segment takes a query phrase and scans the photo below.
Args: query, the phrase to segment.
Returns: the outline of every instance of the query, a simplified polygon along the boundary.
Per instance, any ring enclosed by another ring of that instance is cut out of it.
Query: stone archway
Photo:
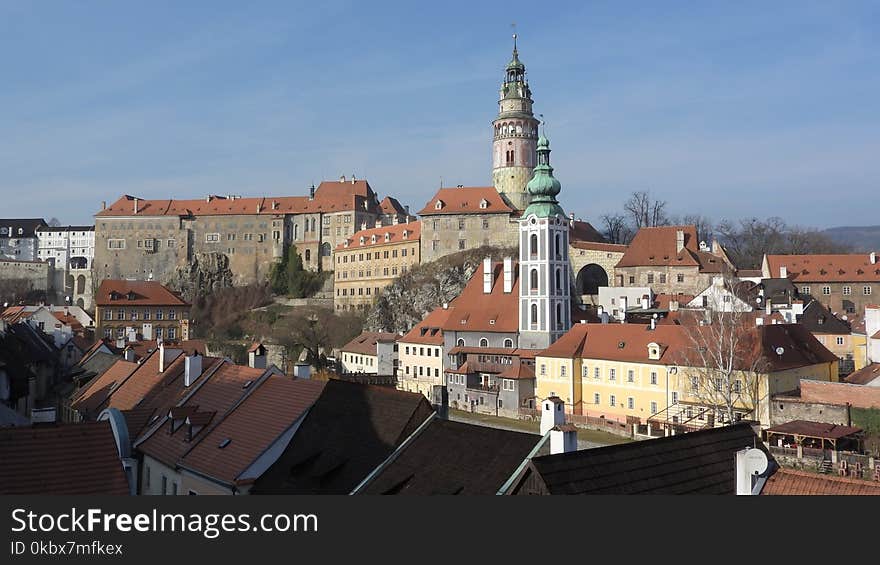
[[[609,280],[608,275],[603,267],[595,263],[590,263],[581,268],[576,277],[576,289],[578,295],[597,295],[599,287],[605,287],[609,286]]]

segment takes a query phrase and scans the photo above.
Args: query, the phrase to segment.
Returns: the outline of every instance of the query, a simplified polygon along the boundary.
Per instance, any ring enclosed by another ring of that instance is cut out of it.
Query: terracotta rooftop
[[[421,226],[420,220],[407,223],[400,223],[395,225],[376,227],[358,231],[347,238],[344,242],[337,245],[336,250],[350,250],[359,248],[411,241],[417,244],[420,238]],[[375,242],[372,241],[375,235]]]
[[[569,238],[570,244],[577,242],[587,244],[591,244],[609,245],[604,237],[588,222],[580,220],[574,220],[570,222]]]
[[[353,181],[324,181],[316,188],[314,199],[304,196],[266,197],[234,197],[210,195],[202,199],[176,200],[148,200],[129,195],[123,196],[105,209],[96,213],[95,217],[115,217],[176,216],[180,217],[224,215],[267,215],[313,213],[321,212],[326,213],[337,212],[356,209],[358,202],[374,200],[375,195],[365,180]]]
[[[394,333],[378,332],[363,332],[341,348],[341,352],[356,353],[366,355],[377,355],[377,351],[376,347],[378,342],[394,342],[398,336]]]
[[[389,196],[387,196],[381,201],[379,206],[383,214],[389,215],[394,214],[403,215],[407,215],[406,209],[402,206],[398,200]]]
[[[869,253],[856,254],[778,255],[766,255],[766,264],[769,270],[768,276],[780,277],[780,267],[786,267],[788,278],[799,283],[812,282],[880,282],[880,261],[872,264]]]
[[[444,331],[476,331],[513,333],[519,330],[519,270],[517,261],[513,261],[513,279],[510,293],[504,293],[503,274],[503,262],[497,262],[492,265],[492,284],[490,293],[484,293],[483,272],[482,262],[460,294],[449,305],[447,318],[442,327]]]
[[[669,226],[641,228],[630,243],[616,267],[665,266],[681,266],[698,267],[700,271],[710,273],[721,272],[726,264],[723,258],[700,250],[695,226],[691,225],[683,226]],[[681,251],[677,251],[677,231],[684,231],[684,247]]]
[[[570,240],[570,246],[578,249],[599,251],[617,253],[625,253],[628,247],[627,245],[606,243],[590,241],[582,241]]]
[[[866,385],[880,378],[880,363],[871,363],[861,369],[850,374],[844,379],[847,384]]]
[[[163,285],[154,281],[137,281],[104,279],[101,283],[95,295],[95,302],[97,306],[105,307],[148,306],[190,306],[186,302]]]
[[[515,360],[513,364],[505,368],[502,372],[497,375],[497,378],[518,379],[531,380],[535,378],[535,370],[534,365],[524,364],[519,360]]]
[[[880,483],[866,481],[853,478],[825,475],[784,468],[780,468],[768,478],[760,494],[765,495],[880,495]]]
[[[244,474],[248,467],[314,404],[325,387],[326,382],[303,379],[291,379],[285,376],[273,375],[263,381],[240,403],[194,445],[178,462],[180,466],[225,484],[239,484],[248,483],[257,477]]]
[[[450,310],[438,307],[433,310],[409,332],[396,340],[400,343],[412,343],[430,345],[444,345],[442,327],[449,315]]]
[[[72,402],[71,407],[90,418],[96,418],[99,412],[105,407],[107,401],[114,390],[119,386],[140,366],[136,363],[118,360],[99,376],[94,379],[78,392]]]
[[[122,465],[109,421],[74,424],[6,428],[0,429],[0,460],[4,461],[0,467],[0,494],[27,494],[56,495],[69,494],[92,495],[104,494],[129,495],[129,487]]]
[[[459,187],[455,188],[442,188],[431,198],[423,209],[417,213],[421,216],[426,216],[450,214],[487,214],[498,213],[511,214],[516,212],[502,198],[494,187]]]

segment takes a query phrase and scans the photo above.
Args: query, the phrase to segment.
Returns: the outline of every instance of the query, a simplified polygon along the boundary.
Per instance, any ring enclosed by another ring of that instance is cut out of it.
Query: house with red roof
[[[189,340],[190,316],[191,305],[168,288],[156,281],[124,280],[104,279],[96,291],[94,299],[97,337],[108,339],[123,339],[130,341],[165,339],[170,340]]]

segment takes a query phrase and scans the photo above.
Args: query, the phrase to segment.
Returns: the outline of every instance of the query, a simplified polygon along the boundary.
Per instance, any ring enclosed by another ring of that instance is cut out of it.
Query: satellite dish
[[[749,448],[744,455],[746,469],[750,475],[761,475],[768,469],[768,459],[766,455],[762,450],[755,448]]]
[[[756,302],[759,303],[762,301],[762,298],[759,296],[755,298]]]
[[[780,346],[779,348],[778,346],[775,350],[776,354],[781,356],[784,352],[784,348]]]

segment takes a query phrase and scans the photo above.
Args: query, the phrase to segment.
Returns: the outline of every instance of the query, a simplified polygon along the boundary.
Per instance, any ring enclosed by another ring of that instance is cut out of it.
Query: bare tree
[[[624,205],[624,209],[629,216],[635,229],[637,230],[643,227],[652,227],[668,225],[669,221],[665,211],[667,205],[666,201],[652,199],[651,194],[647,191],[635,191],[630,197]]]
[[[703,320],[698,324],[682,325],[688,343],[677,360],[686,381],[687,395],[713,416],[717,416],[723,424],[737,421],[737,413],[748,415],[757,420],[761,396],[761,378],[769,366],[763,351],[760,326],[756,326],[748,312],[735,308],[727,308],[721,301],[720,294],[713,294]],[[730,284],[738,284],[733,279]]]
[[[620,244],[626,244],[630,242],[633,235],[633,231],[627,223],[626,219],[623,214],[617,213],[613,214],[603,214],[600,219],[603,227],[603,234],[609,243]]]
[[[60,220],[55,217],[52,217],[48,222],[48,226],[51,227],[59,227],[62,225],[61,224]]]
[[[713,238],[715,234],[715,229],[714,222],[709,218],[705,216],[697,214],[687,214],[679,216],[677,215],[670,217],[670,223],[677,225],[695,225],[698,241],[710,242]]]

